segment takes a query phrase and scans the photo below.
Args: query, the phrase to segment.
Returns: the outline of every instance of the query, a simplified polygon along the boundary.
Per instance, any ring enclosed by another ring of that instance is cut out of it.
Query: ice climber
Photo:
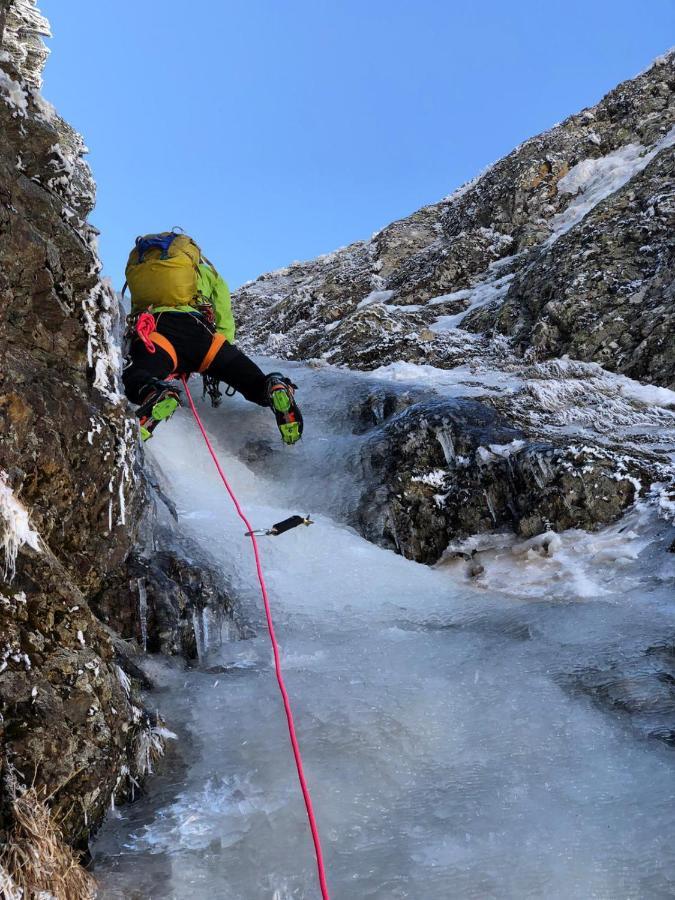
[[[277,371],[267,375],[234,344],[235,326],[228,287],[191,237],[174,231],[137,237],[125,271],[131,299],[128,335],[131,339],[123,379],[126,396],[136,405],[143,441],[150,437],[159,421],[169,418],[181,403],[181,391],[175,381],[168,380],[172,374],[201,373],[213,404],[218,406],[220,395],[217,384],[222,381],[252,402],[272,409],[284,442],[292,445],[302,436],[303,420],[294,398],[295,385]]]

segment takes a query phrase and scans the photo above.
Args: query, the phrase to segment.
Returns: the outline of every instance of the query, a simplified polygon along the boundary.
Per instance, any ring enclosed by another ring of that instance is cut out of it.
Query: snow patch
[[[476,451],[476,455],[479,460],[484,463],[491,463],[498,459],[507,459],[518,452],[526,445],[524,440],[515,439],[507,444],[492,444],[487,447],[479,446]]]
[[[393,382],[430,387],[447,396],[460,397],[487,396],[516,391],[522,387],[522,379],[517,375],[501,371],[492,367],[473,365],[465,365],[444,369],[426,364],[403,362],[394,362],[371,371],[364,377]],[[462,336],[466,333],[458,330]]]
[[[663,518],[675,524],[675,484],[665,485],[667,484],[656,484],[652,486],[651,497],[655,502],[658,513]]]
[[[396,293],[392,290],[374,290],[358,303],[356,308],[357,310],[373,304],[384,304]]]
[[[579,162],[558,182],[557,189],[560,194],[572,194],[574,198],[568,207],[552,219],[552,234],[545,244],[550,245],[579,222],[596,206],[604,199],[618,190],[637,174],[643,170],[660,151],[675,144],[675,125],[651,150],[639,144],[628,144],[603,157],[586,159]]]
[[[438,469],[420,476],[413,476],[410,481],[420,483],[434,487],[440,487],[444,486],[447,473],[443,469]]]
[[[645,502],[639,502],[634,509],[615,524],[594,533],[572,528],[558,533],[548,530],[526,540],[520,539],[512,533],[479,534],[450,543],[435,568],[445,569],[462,564],[463,560],[477,558],[484,567],[483,573],[471,583],[482,592],[488,587],[519,599],[530,597],[538,602],[543,595],[553,600],[587,601],[611,595],[614,582],[621,582],[625,567],[634,562],[651,541],[645,525],[650,521],[650,506]]]
[[[485,306],[495,304],[503,298],[507,292],[510,284],[514,277],[513,273],[492,280],[480,283],[469,289],[462,290],[455,293],[435,298],[431,303],[436,305],[442,302],[464,299],[468,301],[466,308],[458,314],[438,317],[429,327],[432,332],[439,333],[457,328],[464,318],[472,312]]]

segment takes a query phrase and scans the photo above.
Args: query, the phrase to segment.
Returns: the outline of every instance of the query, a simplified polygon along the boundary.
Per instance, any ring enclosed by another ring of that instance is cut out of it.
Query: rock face
[[[635,79],[620,85],[597,104],[524,144],[449,197],[383,229],[370,240],[266,275],[242,287],[235,295],[242,344],[264,352],[369,370],[391,365],[390,377],[419,383],[420,371],[401,364],[431,365],[441,370],[432,377],[445,401],[425,401],[380,423],[364,448],[362,463],[372,479],[355,523],[365,535],[418,560],[435,562],[450,539],[507,526],[526,536],[548,528],[589,527],[612,520],[655,482],[674,492],[670,456],[675,438],[675,393],[645,389],[622,375],[656,385],[675,387],[674,275],[675,53],[670,52]]]
[[[142,678],[121,635],[141,643],[138,585],[142,584],[148,598],[147,644],[152,649],[195,655],[195,635],[190,612],[211,599],[223,606],[228,603],[218,586],[175,551],[148,561],[158,542],[135,422],[119,390],[118,303],[112,288],[101,280],[95,229],[86,222],[94,202],[94,187],[82,140],[38,94],[46,51],[41,39],[49,27],[31,0],[0,0],[0,128],[3,138],[0,154],[0,747],[0,841],[6,844],[14,823],[17,795],[31,787],[31,796],[45,802],[64,840],[83,849],[114,798],[121,800],[136,786],[162,748],[163,731],[135,697],[133,681]],[[46,896],[51,883],[32,883],[25,871],[24,896]],[[0,884],[7,888],[10,876],[0,856]]]
[[[93,204],[93,181],[83,158],[83,142],[37,94],[46,51],[39,37],[48,27],[31,3],[19,2],[3,4],[0,73],[0,128],[4,137],[0,159],[0,530],[0,694],[2,763],[4,772],[15,771],[20,784],[35,784],[41,796],[51,795],[50,805],[67,841],[85,846],[89,828],[100,820],[114,792],[124,793],[128,777],[138,773],[138,738],[151,727],[132,700],[108,630],[93,616],[88,604],[113,573],[123,568],[134,541],[145,489],[137,477],[136,429],[117,390],[116,301],[112,290],[100,281],[95,231],[85,220]],[[10,797],[3,793],[1,827],[10,828],[12,818]]]
[[[617,87],[599,103],[526,143],[449,197],[383,229],[372,238],[307,263],[299,263],[264,276],[242,287],[235,297],[245,343],[288,358],[322,357],[333,363],[368,369],[397,360],[424,362],[447,368],[486,352],[491,327],[519,338],[511,350],[534,350],[539,360],[569,352],[634,376],[646,371],[656,384],[675,384],[675,339],[667,317],[668,285],[672,283],[672,190],[675,107],[675,53],[668,54],[640,76]],[[656,349],[659,363],[644,369]],[[617,315],[631,323],[621,331]],[[596,293],[597,271],[603,273]]]
[[[153,548],[142,547],[132,553],[118,579],[108,579],[105,589],[92,599],[91,606],[98,617],[124,639],[136,642],[146,652],[181,656],[188,662],[199,661],[200,626],[204,615],[232,619],[234,615],[234,605],[226,586],[216,574],[216,562],[193,543],[175,534],[169,528],[157,526],[153,535]],[[129,602],[120,605],[120,596],[128,596]]]
[[[675,151],[672,147],[662,151],[622,189],[597,205],[576,228],[539,253],[534,261],[515,276],[500,310],[475,313],[466,323],[467,328],[493,328],[513,336],[518,349],[532,348],[539,359],[568,354],[576,359],[599,361],[605,368],[656,384],[675,385],[675,293],[673,275],[675,271]]]

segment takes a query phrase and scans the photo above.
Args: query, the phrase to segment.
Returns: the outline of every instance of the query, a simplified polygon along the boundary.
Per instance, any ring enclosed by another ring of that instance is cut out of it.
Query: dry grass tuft
[[[46,804],[39,796],[35,788],[21,789],[14,775],[10,774],[5,780],[11,796],[11,807],[14,823],[6,842],[0,851],[0,900],[93,900],[96,893],[96,882],[82,867],[75,852],[64,841],[60,831],[54,822]]]

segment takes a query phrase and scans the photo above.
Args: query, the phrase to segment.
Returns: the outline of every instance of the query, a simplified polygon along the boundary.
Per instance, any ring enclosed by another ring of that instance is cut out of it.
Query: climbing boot
[[[275,415],[276,421],[284,443],[293,444],[301,439],[303,428],[303,421],[302,416],[294,398],[294,392],[297,386],[293,384],[290,380],[279,373],[271,373],[267,378],[266,392],[269,404]]]
[[[141,404],[136,411],[140,424],[142,441],[146,441],[151,437],[158,423],[171,417],[176,410],[181,405],[180,390],[168,382],[155,382],[143,396]]]

